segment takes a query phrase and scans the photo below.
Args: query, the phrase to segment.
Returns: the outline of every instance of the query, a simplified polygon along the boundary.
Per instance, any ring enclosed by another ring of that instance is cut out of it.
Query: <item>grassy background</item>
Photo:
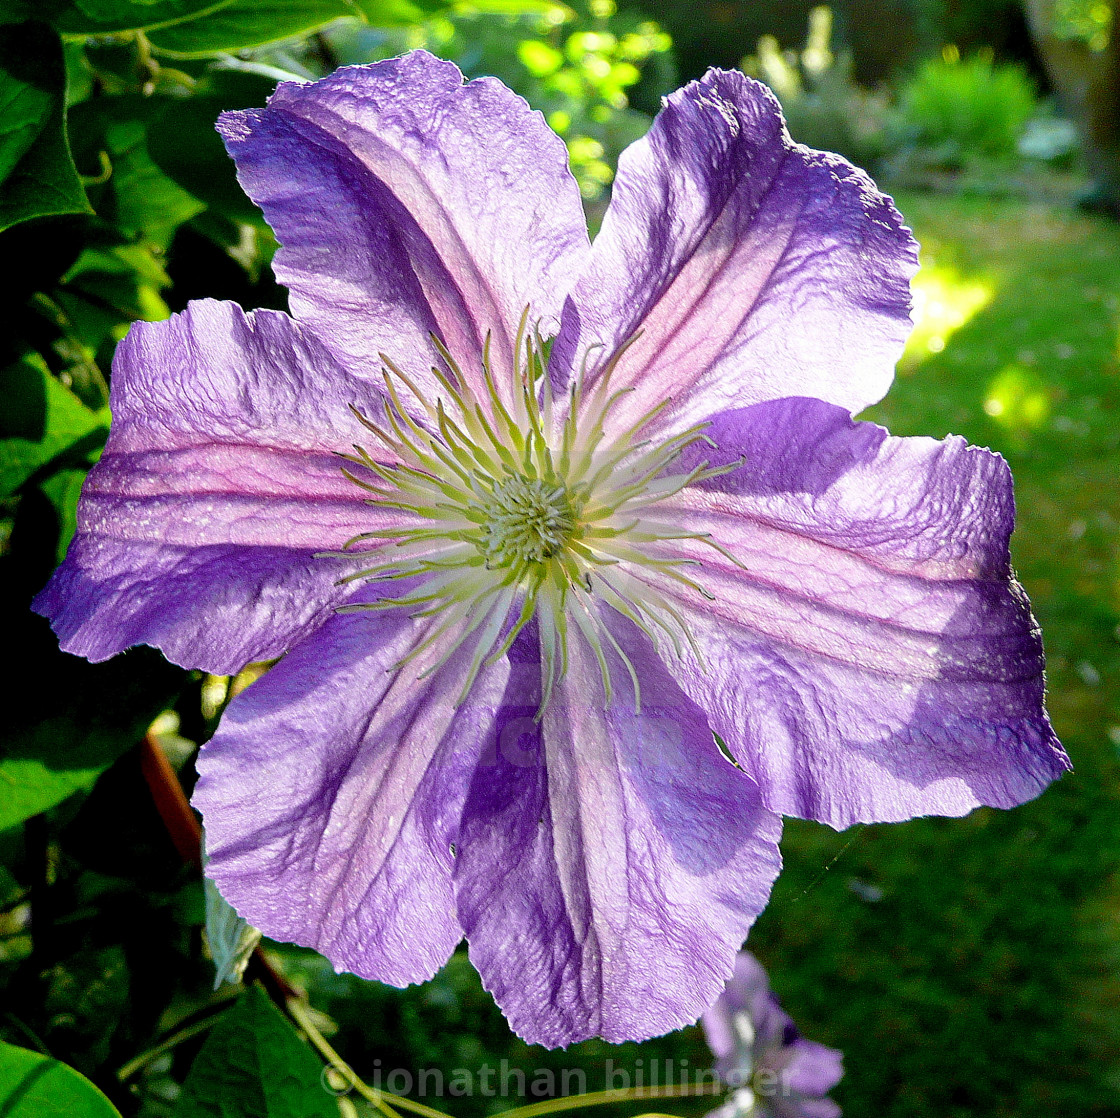
[[[823,826],[790,821],[784,845],[787,867],[749,943],[772,971],[774,986],[807,1035],[845,1050],[847,1075],[835,1094],[849,1118],[1114,1116],[1120,1107],[1120,881],[1120,752],[1120,660],[1118,534],[1120,530],[1120,373],[1117,358],[1120,293],[1120,230],[1089,218],[1013,202],[914,195],[897,199],[923,245],[918,328],[888,399],[868,415],[903,435],[960,433],[1007,456],[1015,472],[1019,512],[1013,557],[1045,633],[1050,669],[1050,712],[1077,769],[1037,801],[1013,812],[981,810],[962,820],[932,819],[834,832]],[[587,1069],[588,1089],[601,1088],[605,1058],[632,1069],[637,1059],[688,1058],[694,1068],[709,1060],[697,1029],[642,1046],[587,1043],[562,1054],[527,1048],[511,1037],[461,954],[432,984],[402,993],[339,975],[311,956],[288,952],[289,966],[312,987],[313,1000],[343,1026],[338,1037],[361,1074],[389,1068],[509,1066]],[[461,1115],[484,1114],[517,1104],[501,1097],[430,1100]],[[710,1106],[694,1101],[623,1108],[702,1115]]]

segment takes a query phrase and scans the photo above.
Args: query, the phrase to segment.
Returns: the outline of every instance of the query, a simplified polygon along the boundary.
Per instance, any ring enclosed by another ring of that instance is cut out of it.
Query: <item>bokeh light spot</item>
[[[954,267],[926,262],[912,283],[914,329],[907,344],[902,360],[903,368],[916,366],[932,354],[938,354],[945,350],[953,334],[989,305],[995,294],[994,284],[982,279],[964,276]]]
[[[1044,426],[1049,418],[1051,409],[1051,395],[1048,387],[1038,374],[1020,365],[1008,365],[995,376],[989,385],[982,404],[984,412],[1002,426],[1013,432],[1025,434],[1035,431]]]

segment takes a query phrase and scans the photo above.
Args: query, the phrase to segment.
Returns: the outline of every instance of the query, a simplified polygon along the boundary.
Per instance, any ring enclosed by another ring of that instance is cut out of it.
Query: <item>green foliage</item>
[[[0,831],[55,806],[77,791],[89,791],[100,774],[120,755],[134,746],[157,713],[173,700],[181,685],[181,675],[150,650],[136,650],[102,665],[86,665],[50,650],[50,634],[42,632],[44,625],[20,617],[7,630],[8,637],[20,640],[23,661],[11,675],[23,685],[24,702],[7,714],[3,741],[0,745],[0,785],[5,790],[0,802]],[[70,469],[55,473],[44,487],[46,497],[53,498],[64,531],[66,512],[72,517],[84,472]],[[42,691],[48,689],[52,696],[49,710],[28,699]]]
[[[180,50],[189,55],[203,55],[222,50],[240,50],[312,30],[342,16],[354,17],[380,27],[418,21],[445,6],[442,0],[7,0],[0,10],[0,22],[17,22],[33,19],[45,20],[66,36],[102,35],[137,31],[152,32],[152,42],[169,50]]]
[[[1034,86],[1021,66],[996,64],[989,50],[962,59],[955,47],[947,47],[939,58],[927,60],[899,92],[900,124],[904,141],[926,152],[929,163],[956,168],[975,158],[1011,160],[1015,155],[1017,142],[1037,106]]]
[[[156,0],[149,2],[142,0],[71,0],[54,4],[59,10],[50,18],[62,33],[70,35],[86,35],[116,33],[125,31],[146,30],[198,17],[227,5],[234,0]]]
[[[57,35],[44,25],[30,22],[21,24],[0,24],[0,112],[3,122],[0,132],[0,231],[19,222],[44,215],[78,213],[89,209],[65,137],[66,77],[61,43]]]
[[[338,1109],[332,1096],[323,1086],[322,1067],[258,986],[246,989],[235,1006],[222,1017],[196,1059],[174,1110],[174,1118],[337,1118]]]
[[[120,1118],[119,1113],[99,1090],[75,1070],[48,1056],[0,1041],[0,1112],[7,1118]]]
[[[45,362],[38,353],[27,353],[0,371],[0,398],[7,402],[0,416],[0,497],[11,496],[37,471],[47,466],[60,455],[79,447],[80,442],[95,448],[108,429],[109,415],[107,407],[94,411],[87,407],[68,389],[52,376]]]
[[[365,0],[360,4],[353,0],[234,0],[209,14],[188,23],[177,23],[151,32],[150,39],[154,46],[182,57],[203,57],[217,52],[251,48],[300,34],[345,16],[365,15],[376,26],[392,26],[421,18],[426,13],[406,0]]]
[[[667,53],[672,42],[656,24],[644,20],[622,35],[606,29],[572,31],[562,38],[556,31],[547,37],[522,39],[518,44],[518,58],[529,78],[520,83],[529,102],[544,111],[551,127],[567,139],[573,170],[586,198],[597,198],[613,178],[613,167],[622,149],[645,132],[649,120],[629,111],[627,89],[636,85],[643,75],[639,67],[647,64],[654,55]],[[590,10],[601,22],[614,13],[613,5],[602,0]]]

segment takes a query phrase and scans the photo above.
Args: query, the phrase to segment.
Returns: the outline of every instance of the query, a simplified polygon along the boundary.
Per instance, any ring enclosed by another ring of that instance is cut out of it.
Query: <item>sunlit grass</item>
[[[924,253],[921,270],[912,282],[914,330],[908,341],[902,362],[902,371],[908,371],[932,355],[942,352],[954,334],[992,301],[995,294],[995,284],[989,279],[963,276],[957,268],[950,265],[939,265]]]

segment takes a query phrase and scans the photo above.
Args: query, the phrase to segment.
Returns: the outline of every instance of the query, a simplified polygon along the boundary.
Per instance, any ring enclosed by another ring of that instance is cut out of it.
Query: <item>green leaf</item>
[[[38,216],[89,212],[89,205],[70,154],[65,127],[66,99],[66,74],[61,43],[56,33],[41,23],[0,24],[0,230]]]
[[[63,34],[103,34],[126,30],[146,30],[191,19],[217,10],[234,0],[155,0],[149,3],[142,0],[70,0],[54,18],[47,16]]]
[[[71,6],[72,0],[0,0],[0,24],[20,23],[34,19],[51,22]]]
[[[209,878],[205,878],[205,935],[215,967],[214,990],[218,989],[224,981],[236,986],[241,980],[250,958],[261,939],[261,933],[236,912],[221,894],[216,884]]]
[[[119,1113],[100,1090],[78,1072],[57,1060],[39,1053],[5,1043],[0,1041],[0,1113],[5,1118],[120,1118]]]
[[[310,31],[343,16],[361,16],[361,9],[350,0],[234,0],[234,2],[205,17],[155,31],[149,36],[154,46],[181,56],[200,56],[258,46]]]
[[[103,664],[92,665],[54,650],[36,656],[38,644],[55,640],[42,620],[31,616],[27,622],[28,633],[15,632],[12,636],[23,640],[22,660],[13,676],[10,695],[49,695],[52,703],[45,714],[38,700],[10,706],[0,751],[0,831],[61,803],[75,792],[90,790],[103,770],[137,742],[156,714],[167,706],[181,687],[182,674],[151,649],[132,649]]]
[[[152,247],[140,244],[127,244],[110,247],[87,247],[63,279],[63,287],[57,293],[57,298],[82,341],[95,348],[109,338],[117,342],[127,328],[127,322],[134,320],[158,321],[168,317],[169,311],[160,294],[161,289],[170,285],[170,280]],[[82,313],[75,304],[83,300],[91,313],[99,313],[101,320],[93,329],[83,329],[78,319]]]
[[[178,226],[200,212],[205,206],[163,173],[150,157],[148,151],[148,123],[162,107],[160,99],[128,95],[97,98],[74,107],[71,113],[71,125],[76,141],[76,152],[80,166],[96,164],[102,151],[111,169],[105,182],[91,189],[91,197],[98,215],[127,238],[139,240],[161,249],[167,249]]]
[[[56,559],[59,563],[64,559],[70,543],[77,529],[77,509],[82,487],[88,470],[84,468],[58,470],[42,483],[41,488],[54,507],[58,519],[59,529],[56,545]]]
[[[6,179],[30,148],[47,123],[53,104],[52,90],[42,81],[35,81],[35,75],[27,74],[28,81],[13,80],[13,75],[6,72],[5,79],[0,84],[0,180]]]
[[[223,1016],[206,1041],[188,1075],[174,1112],[174,1118],[337,1118],[338,1110],[333,1096],[322,1086],[322,1066],[259,987],[249,987],[232,1009]]]
[[[105,135],[114,167],[112,181],[116,197],[117,224],[125,232],[141,237],[165,249],[179,225],[201,211],[205,207],[162,173],[150,158],[147,151],[144,125],[139,121],[123,121],[112,126]]]
[[[402,27],[422,22],[455,6],[450,0],[354,0],[368,24],[374,27]],[[549,8],[549,0],[527,0],[532,6],[526,10],[543,11]],[[516,9],[515,14],[521,11],[517,5],[526,0],[510,0]]]
[[[158,245],[138,243],[114,244],[108,243],[86,246],[53,294],[74,344],[87,351],[90,358],[111,352],[111,348],[125,336],[131,322],[136,320],[157,321],[167,318],[170,312],[160,293],[171,282],[162,264],[162,251]]]
[[[0,371],[0,398],[6,402],[0,416],[0,497],[12,494],[38,470],[66,451],[81,443],[91,446],[102,439],[109,426],[109,413],[107,408],[95,412],[86,407],[65,387],[52,376],[41,356],[29,352]],[[90,438],[99,431],[99,438]]]
[[[51,770],[41,759],[23,757],[0,760],[0,789],[5,794],[0,809],[0,829],[15,825],[60,803],[76,792],[89,790],[107,765],[98,763],[90,766],[59,771]]]

